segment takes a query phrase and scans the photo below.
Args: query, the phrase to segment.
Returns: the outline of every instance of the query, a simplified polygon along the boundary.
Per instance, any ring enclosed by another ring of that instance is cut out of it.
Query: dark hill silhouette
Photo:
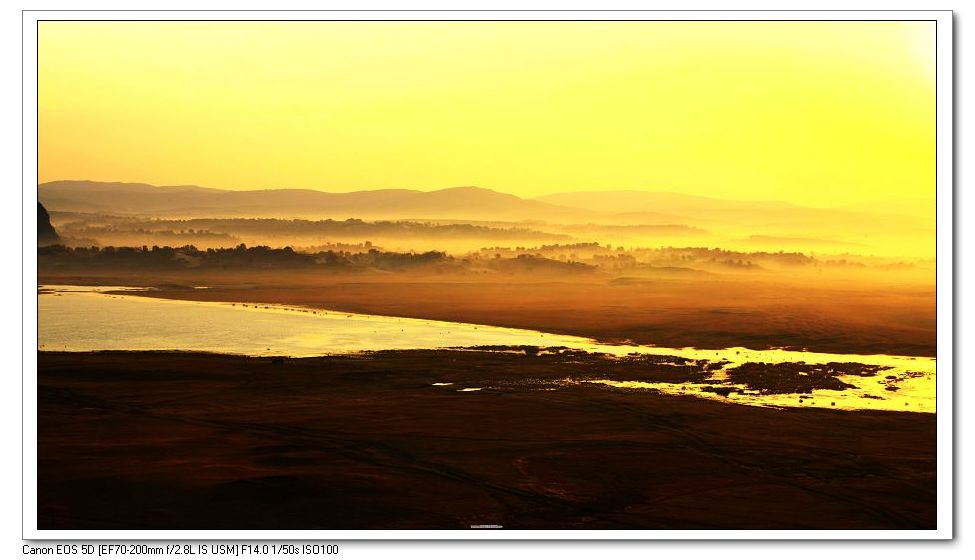
[[[50,215],[42,204],[38,201],[38,245],[51,245],[60,243],[60,238],[50,221]]]

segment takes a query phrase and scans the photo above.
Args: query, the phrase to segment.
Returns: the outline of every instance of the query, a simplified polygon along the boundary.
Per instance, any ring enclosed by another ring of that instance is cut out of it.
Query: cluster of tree
[[[227,269],[251,269],[260,268],[293,269],[318,267],[339,268],[375,268],[387,270],[406,269],[453,261],[451,257],[442,252],[408,253],[385,252],[373,249],[364,253],[332,251],[309,253],[296,252],[291,247],[273,248],[266,246],[249,247],[241,244],[234,248],[201,250],[191,245],[179,247],[84,247],[72,248],[61,245],[52,245],[38,249],[39,266],[67,268],[129,268],[152,269],[191,268]]]
[[[173,230],[152,230],[141,227],[129,229],[112,224],[107,225],[94,225],[83,227],[68,227],[64,228],[65,233],[69,236],[68,240],[87,239],[98,239],[99,245],[112,246],[139,244],[148,241],[158,244],[177,245],[189,245],[209,247],[233,247],[241,242],[239,238],[228,234],[204,230],[189,229]]]
[[[550,273],[583,273],[597,271],[597,267],[579,262],[566,262],[546,258],[540,255],[521,254],[512,259],[498,259],[494,261],[489,261],[490,268],[503,272],[527,272]]]
[[[295,250],[300,252],[313,253],[331,251],[361,253],[374,249],[382,251],[384,248],[374,245],[371,241],[366,241],[361,243],[347,243],[337,242],[323,243],[314,245],[302,246],[294,246]]]
[[[65,224],[65,229],[75,235],[98,237],[98,234],[127,232],[147,234],[170,233],[217,233],[249,238],[266,237],[366,239],[384,237],[415,238],[540,239],[568,239],[567,235],[553,234],[522,228],[497,228],[471,224],[442,224],[408,221],[364,221],[360,219],[334,220],[330,219],[318,220],[259,218],[206,218],[178,220],[98,217],[89,221],[83,218]]]
[[[818,261],[813,257],[800,252],[768,252],[764,251],[748,252],[702,247],[663,247],[651,249],[637,249],[636,254],[650,260],[667,261],[677,263],[722,263],[734,266],[748,266],[754,263],[771,264],[779,266],[803,266],[816,264]]]
[[[277,269],[383,270],[394,271],[433,267],[439,272],[516,274],[521,273],[570,274],[603,271],[615,274],[704,271],[753,270],[768,268],[813,267],[864,267],[862,263],[846,259],[822,260],[800,253],[743,252],[713,248],[691,247],[674,247],[626,249],[593,243],[543,245],[536,248],[488,248],[455,258],[442,251],[398,252],[381,250],[368,243],[348,246],[344,251],[338,246],[299,251],[291,247],[275,248],[263,245],[249,247],[242,243],[232,248],[198,248],[194,245],[172,246],[79,247],[73,248],[58,244],[38,248],[39,266],[66,269],[109,269],[113,268],[150,269],[198,268],[214,270]],[[887,267],[911,267],[906,263],[894,263]]]
[[[826,267],[835,268],[849,267],[862,268],[865,264],[849,259],[821,259],[799,252],[776,252],[758,251],[750,252],[704,247],[685,247],[627,248],[593,242],[581,243],[541,245],[537,247],[487,247],[471,253],[471,259],[510,259],[525,255],[571,263],[587,264],[608,271],[630,271],[667,269],[730,270],[754,270],[766,268]]]
[[[539,274],[558,275],[596,272],[598,268],[584,263],[559,261],[536,255],[519,255],[513,258],[484,260],[472,256],[455,258],[441,251],[415,252],[401,252],[383,251],[373,248],[366,251],[337,251],[299,252],[290,247],[276,248],[240,244],[234,248],[217,248],[199,249],[191,245],[179,247],[67,247],[61,244],[38,248],[38,265],[43,270],[69,270],[78,272],[100,270],[178,270],[183,269],[241,271],[266,269],[281,270],[363,271],[378,270],[391,272],[417,270],[440,273],[473,274]]]

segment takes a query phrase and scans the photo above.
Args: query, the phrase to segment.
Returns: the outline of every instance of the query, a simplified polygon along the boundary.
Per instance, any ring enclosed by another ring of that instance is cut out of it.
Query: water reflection
[[[607,379],[567,380],[566,383],[594,383],[616,388],[653,390],[667,395],[683,395],[747,405],[782,407],[814,407],[847,410],[896,410],[932,413],[936,412],[935,388],[935,378],[933,374],[917,378],[920,382],[902,385],[896,395],[885,394],[884,387],[878,388],[874,380],[863,382],[854,389],[837,390],[823,389],[800,394],[794,393],[771,394],[748,389],[741,385],[731,384],[697,386],[690,384],[658,383],[634,381],[620,381]]]
[[[936,411],[936,361],[932,358],[879,355],[831,354],[782,350],[753,350],[742,348],[715,350],[601,344],[586,338],[480,325],[377,316],[294,307],[246,303],[197,302],[151,298],[138,295],[137,289],[121,287],[41,286],[38,293],[38,349],[59,351],[138,350],[183,350],[261,356],[307,357],[363,351],[483,347],[497,346],[497,351],[550,355],[558,347],[610,355],[625,362],[627,356],[669,356],[657,363],[678,368],[689,359],[708,366],[708,379],[698,383],[661,383],[603,378],[569,379],[565,383],[594,383],[616,388],[657,391],[752,405],[775,406],[810,406],[841,409],[872,409],[932,412]],[[785,366],[794,375],[822,375],[823,364],[858,367],[830,373],[843,389],[816,387],[805,393],[770,391],[752,386],[740,373],[748,368],[764,373],[762,363],[770,367]],[[465,387],[458,392],[480,390]]]
[[[284,356],[305,357],[374,350],[421,349],[484,345],[567,346],[597,352],[626,353],[629,349],[597,344],[585,338],[556,335],[521,329],[510,329],[477,325],[329,311],[296,307],[245,303],[199,302],[160,299],[130,294],[106,293],[126,290],[117,287],[43,286],[39,290],[39,348],[43,350],[76,351],[111,350],[185,350],[260,356]]]

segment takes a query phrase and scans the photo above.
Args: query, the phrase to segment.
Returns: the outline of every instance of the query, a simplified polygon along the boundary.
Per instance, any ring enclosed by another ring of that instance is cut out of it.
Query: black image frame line
[[[938,19],[867,19],[686,19],[645,20],[641,19],[434,19],[353,19],[331,20],[305,19],[87,19],[35,19],[35,155],[39,155],[39,65],[39,26],[41,22],[110,22],[128,23],[151,22],[290,23],[341,23],[345,22],[410,23],[504,22],[517,23],[595,23],[599,22],[622,23],[628,22],[641,23],[693,22],[700,23],[863,22],[930,22],[935,24],[935,193],[937,202],[938,154]],[[161,10],[121,10],[127,12],[303,12],[386,12],[393,11],[416,12],[535,12],[552,13],[577,12],[627,12],[632,13],[655,12],[663,13],[684,12],[707,13],[715,10],[478,10],[469,9],[449,10],[418,9],[412,10],[266,10],[188,10],[165,9]],[[955,452],[958,436],[955,423],[954,405],[958,403],[956,367],[952,367],[951,375],[953,388],[952,441],[952,490],[955,489],[958,456]],[[21,328],[21,448],[24,449],[24,332]],[[845,12],[889,13],[891,10],[851,10],[728,10],[736,12]],[[952,232],[952,303],[956,300],[958,270],[954,265],[958,249],[954,226]],[[497,542],[576,542],[559,539],[463,539],[468,542],[492,543]],[[688,539],[621,539],[584,539],[578,542],[645,542],[649,540],[664,542],[682,542]],[[957,359],[957,316],[952,308],[952,365]],[[952,128],[952,176],[956,178],[957,154],[957,127]],[[413,542],[442,542],[442,539],[391,539],[371,542],[406,543]],[[958,500],[952,495],[952,541],[957,523]],[[24,269],[25,253],[24,213],[22,214],[21,243],[21,269]],[[764,542],[770,539],[714,539],[716,543],[735,542]],[[21,25],[21,82],[24,83],[24,48],[23,25]],[[21,474],[21,512],[24,505],[24,462],[22,451]],[[954,24],[954,10],[893,10],[897,12],[922,12],[943,11],[951,14],[951,19]],[[954,205],[956,182],[952,181],[952,218],[957,218],[958,208]],[[21,10],[22,20],[29,12],[61,12],[65,10],[43,9],[39,10]],[[955,34],[952,38],[952,72],[956,72]],[[24,133],[23,86],[21,92],[21,138]],[[21,142],[21,185],[24,178],[24,146]],[[935,219],[935,263],[937,260],[937,205]],[[864,539],[851,539],[844,542],[870,542],[889,539]],[[788,539],[794,542],[824,542],[820,539]],[[954,90],[957,86],[953,79],[951,107],[956,108]],[[35,170],[35,190],[38,183],[40,166],[38,161]],[[24,320],[26,306],[21,299],[21,325]],[[120,10],[91,9],[84,12],[116,12]],[[338,542],[355,542],[363,539],[329,539]],[[926,539],[903,539],[902,542],[930,542]],[[21,207],[23,213],[25,193],[21,189]],[[24,535],[24,516],[21,514],[21,534]],[[39,316],[39,300],[35,300],[35,313]],[[212,542],[206,539],[182,539],[199,542]],[[39,323],[35,328],[35,339],[39,339]],[[936,417],[939,387],[936,382]],[[937,284],[936,280],[935,305],[937,321]],[[254,542],[277,542],[277,538]],[[141,539],[118,539],[129,542]],[[37,454],[37,441],[35,440],[35,459]],[[21,292],[24,288],[22,275]],[[51,539],[37,539],[43,542]],[[35,283],[40,277],[35,275]]]

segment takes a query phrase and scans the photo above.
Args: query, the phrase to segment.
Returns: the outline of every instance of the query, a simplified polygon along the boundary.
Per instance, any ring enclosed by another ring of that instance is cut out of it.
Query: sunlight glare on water
[[[664,348],[650,346],[601,344],[586,338],[491,326],[360,314],[293,307],[247,303],[203,302],[161,299],[136,295],[138,288],[95,286],[39,286],[38,349],[43,351],[158,350],[196,351],[257,356],[307,357],[365,351],[507,346],[563,347],[619,357],[634,354],[676,356],[692,360],[727,361],[726,369],[713,372],[710,382],[743,390],[724,396],[699,390],[701,385],[598,379],[575,380],[626,389],[650,389],[669,394],[683,394],[744,404],[771,406],[810,406],[841,409],[871,409],[934,412],[936,408],[936,363],[934,358],[881,355],[832,354],[782,350]],[[729,382],[726,370],[749,362],[775,364],[849,362],[890,367],[875,376],[837,376],[841,380],[858,388],[843,390],[816,390],[800,399],[798,394],[763,394]]]

